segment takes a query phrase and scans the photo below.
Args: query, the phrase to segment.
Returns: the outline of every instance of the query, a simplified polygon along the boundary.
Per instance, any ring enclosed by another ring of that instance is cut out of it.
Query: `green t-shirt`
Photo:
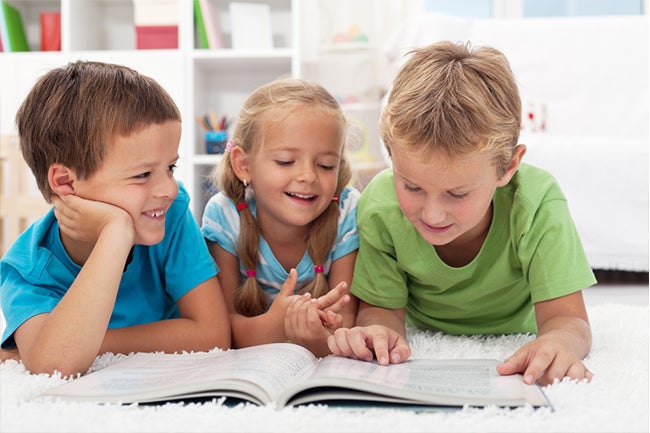
[[[537,332],[533,304],[573,293],[594,284],[595,279],[586,257],[563,194],[554,178],[547,171],[522,163],[508,185],[496,189],[493,201],[493,218],[486,240],[476,257],[464,267],[449,267],[438,256],[434,247],[425,241],[402,213],[396,197],[392,170],[388,169],[376,176],[363,192],[358,208],[358,225],[360,232],[360,243],[351,290],[353,294],[367,303],[391,309],[406,307],[407,322],[414,326],[455,334],[493,334]]]

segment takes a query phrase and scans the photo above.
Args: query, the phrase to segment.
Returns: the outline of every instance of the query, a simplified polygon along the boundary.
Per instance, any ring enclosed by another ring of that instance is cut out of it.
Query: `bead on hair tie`
[[[248,208],[247,203],[243,202],[236,205],[236,207],[237,211],[240,212],[244,209]]]
[[[250,270],[246,270],[246,274],[248,278],[255,278],[256,276],[256,271],[253,269],[248,269]]]
[[[226,144],[225,151],[225,152],[229,152],[230,151],[237,145],[235,141],[231,139],[228,139]]]
[[[321,265],[315,265],[314,268],[315,273],[323,273],[324,271],[323,266]]]
[[[334,202],[338,203],[340,201],[340,197],[338,195],[334,195],[332,198],[332,202]]]

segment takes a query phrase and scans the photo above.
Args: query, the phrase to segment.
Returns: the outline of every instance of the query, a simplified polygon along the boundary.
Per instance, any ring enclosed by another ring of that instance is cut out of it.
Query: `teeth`
[[[315,196],[313,195],[308,195],[296,193],[288,193],[292,196],[294,196],[298,198],[305,199],[311,199]]]
[[[159,217],[163,215],[164,215],[164,210],[160,210],[158,211],[149,213],[150,216],[155,217]]]

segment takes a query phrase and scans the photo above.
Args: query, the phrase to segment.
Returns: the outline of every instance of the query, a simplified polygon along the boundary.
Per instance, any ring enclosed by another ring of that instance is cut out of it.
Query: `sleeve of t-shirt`
[[[337,238],[333,247],[332,260],[336,260],[358,249],[359,247],[359,235],[357,221],[357,206],[360,195],[359,191],[353,188],[345,188],[342,192],[340,198],[340,213],[338,221]]]
[[[221,247],[232,254],[237,255],[236,248],[237,240],[240,229],[240,218],[235,206],[224,194],[218,193],[210,199],[206,205],[202,219],[201,233],[204,238],[212,242],[216,243]]]
[[[171,224],[167,226],[164,241],[155,246],[163,249],[166,258],[164,266],[165,288],[175,302],[192,289],[217,274],[219,270],[208,250],[205,240],[202,235],[198,225],[189,209],[189,199],[185,200],[177,199],[172,206]]]
[[[369,304],[385,308],[394,309],[402,308],[406,306],[408,298],[407,279],[405,273],[400,269],[391,238],[391,233],[379,213],[363,216],[359,221],[359,228],[360,232],[359,245],[351,288],[351,292],[360,299]]]
[[[533,303],[539,302],[567,295],[593,285],[596,281],[587,259],[578,233],[570,214],[567,202],[562,198],[553,198],[542,203],[535,213],[528,228],[519,228],[519,238],[517,247],[524,274],[529,284]]]

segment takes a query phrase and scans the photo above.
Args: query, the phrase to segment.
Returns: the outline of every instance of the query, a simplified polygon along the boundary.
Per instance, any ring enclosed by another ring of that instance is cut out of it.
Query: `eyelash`
[[[291,166],[294,162],[295,161],[287,161],[275,160],[275,163],[280,166],[285,167]],[[335,169],[335,167],[333,166],[318,164],[318,166],[327,171],[330,171]]]
[[[146,172],[135,176],[134,177],[138,179],[145,179],[151,176],[151,172]],[[172,173],[172,175],[177,168],[178,168],[177,164],[173,164],[167,167],[168,172]]]
[[[447,193],[452,199],[459,200],[466,198],[468,195],[468,193],[459,194],[455,194],[449,191]],[[404,184],[403,188],[407,191],[412,192],[419,192],[421,189],[418,187],[412,187],[408,185]]]
[[[469,194],[467,193],[459,194],[455,194],[451,192],[448,192],[449,196],[454,199],[459,200],[463,199],[464,198]]]

